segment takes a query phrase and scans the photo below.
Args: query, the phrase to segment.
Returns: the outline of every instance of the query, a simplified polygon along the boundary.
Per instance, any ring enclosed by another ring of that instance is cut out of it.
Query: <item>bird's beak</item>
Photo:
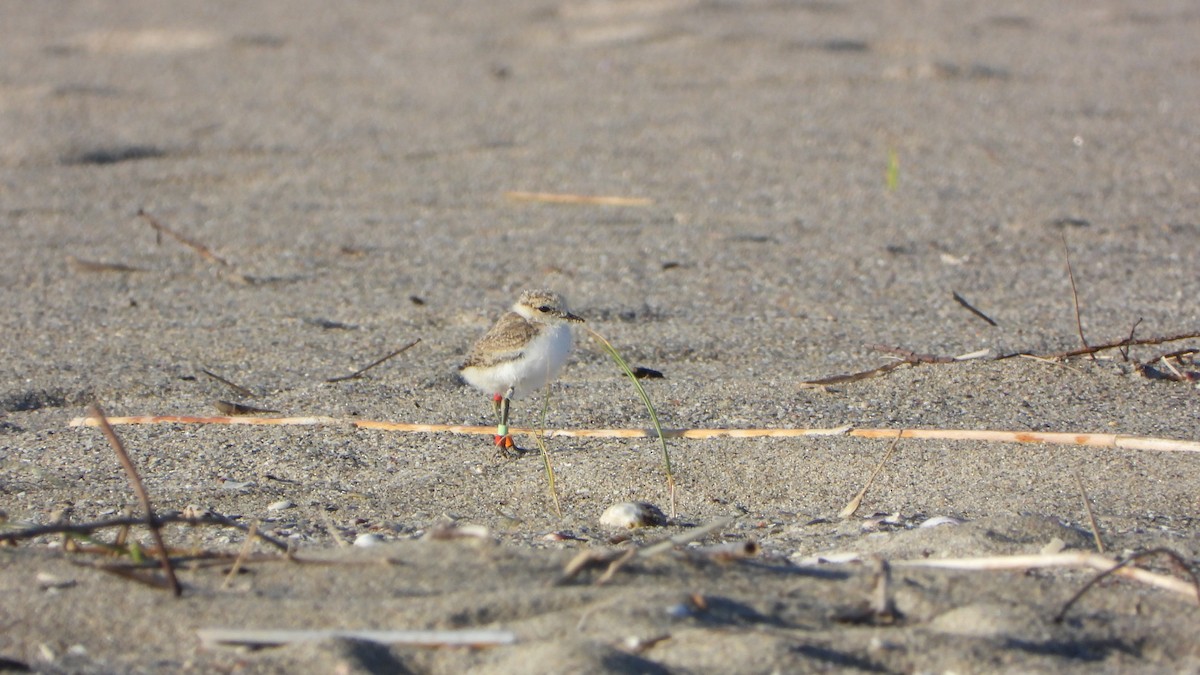
[[[584,323],[585,321],[584,319],[578,316],[568,312],[564,312],[561,314],[561,318],[567,321],[571,322]]]

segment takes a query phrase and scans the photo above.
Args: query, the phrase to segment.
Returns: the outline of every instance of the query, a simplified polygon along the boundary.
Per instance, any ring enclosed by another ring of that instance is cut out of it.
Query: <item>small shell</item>
[[[655,505],[645,502],[625,502],[612,505],[602,514],[599,521],[602,526],[618,529],[630,529],[665,525],[667,520],[662,511]]]
[[[372,547],[380,544],[384,541],[379,535],[372,533],[368,533],[357,536],[353,544],[356,547]]]
[[[861,562],[862,558],[860,553],[846,551],[848,552],[829,552],[821,554],[805,556],[801,556],[798,552],[790,556],[790,560],[796,565],[804,567],[818,566],[825,564],[844,564]]]
[[[963,521],[949,516],[934,516],[922,522],[917,526],[920,528],[931,528],[946,525],[957,525],[962,524]]]
[[[281,500],[272,503],[267,506],[267,511],[275,512],[285,510],[294,506],[292,502],[285,500]]]
[[[1067,548],[1066,544],[1060,537],[1054,537],[1039,551],[1043,555],[1051,555],[1060,553]]]

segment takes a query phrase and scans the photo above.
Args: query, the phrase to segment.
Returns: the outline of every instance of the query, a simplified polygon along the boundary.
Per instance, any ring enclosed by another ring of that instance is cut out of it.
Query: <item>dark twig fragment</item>
[[[1085,349],[1089,347],[1082,328],[1080,307],[1078,294],[1076,284],[1070,259],[1070,254],[1065,233],[1062,233],[1062,239],[1066,264],[1072,291],[1074,311],[1078,334],[1082,345]],[[1088,352],[1089,356],[1094,360],[1094,352]]]
[[[86,260],[80,259],[72,255],[67,255],[65,259],[70,267],[78,271],[95,273],[110,272],[126,273],[143,272],[147,270],[120,263],[110,263]]]
[[[1127,344],[1119,348],[1123,361],[1128,362],[1129,360],[1129,353],[1128,344],[1132,343],[1134,339],[1137,328],[1143,320],[1140,316],[1131,327],[1129,335],[1126,341]]]
[[[325,380],[326,382],[333,383],[357,378],[365,372],[406,351],[420,342],[419,337],[406,345],[380,358],[366,366],[348,375],[331,378]]]
[[[1200,338],[1200,332],[1191,332],[1167,336],[1133,339],[1128,339],[1097,345],[1091,345],[1086,347],[1050,354],[1034,354],[1030,352],[1018,352],[996,356],[996,361],[1021,356],[1034,356],[1038,358],[1057,360],[1098,353],[1106,350],[1132,346],[1139,346],[1156,345],[1183,340]]]
[[[15,542],[58,533],[86,536],[98,530],[113,528],[123,528],[148,522],[144,517],[122,517],[108,520],[83,523],[70,523],[62,522],[20,530],[0,532],[0,542]],[[154,522],[160,527],[170,524],[183,524],[191,526],[210,525],[234,528],[248,533],[249,527],[220,515],[210,514],[191,516],[177,514],[155,515]],[[284,553],[288,552],[289,548],[287,544],[258,531],[256,537]]]
[[[917,364],[918,363],[951,363],[956,361],[955,357],[950,357],[927,354],[922,354],[901,348],[884,345],[873,344],[867,346],[874,350],[892,354],[901,357],[905,363]]]
[[[143,209],[139,209],[137,215],[145,220],[160,235],[165,234],[192,249],[204,259],[222,266],[229,266],[228,262],[211,251],[208,247],[177,232],[160,223],[157,219]]]
[[[206,375],[229,387],[237,393],[242,396],[250,398],[256,395],[249,389],[231,381],[206,369],[201,369],[201,372]]]
[[[213,402],[214,407],[221,413],[234,416],[241,415],[270,414],[277,414],[281,411],[270,409],[260,408],[239,403],[222,400],[218,400]]]
[[[952,292],[952,296],[956,302],[986,322],[993,327],[998,326],[997,322],[975,307],[957,292]]]
[[[804,381],[802,384],[814,386],[824,386],[849,383],[868,379],[879,376],[906,365],[912,365],[906,361],[897,361],[872,369],[844,375],[838,375],[812,380]]]

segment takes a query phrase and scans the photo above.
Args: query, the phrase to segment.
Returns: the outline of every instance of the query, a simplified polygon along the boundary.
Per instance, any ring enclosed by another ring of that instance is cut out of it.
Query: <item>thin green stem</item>
[[[557,492],[555,474],[543,437],[546,429],[546,423],[551,391],[551,386],[547,385],[543,405],[539,433],[534,435],[535,440],[539,447],[548,482],[548,489],[556,510],[558,517],[562,519],[562,512],[560,500]]]
[[[647,409],[652,423],[660,442],[662,452],[664,469],[666,475],[671,517],[676,517],[676,488],[669,451],[667,446],[666,439],[655,409],[649,397],[631,368],[628,364],[609,341],[592,329],[588,328],[588,332],[594,337],[629,378]]]

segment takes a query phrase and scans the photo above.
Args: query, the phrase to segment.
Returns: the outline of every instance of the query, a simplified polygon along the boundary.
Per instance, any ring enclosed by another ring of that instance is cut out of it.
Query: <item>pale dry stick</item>
[[[685,531],[644,547],[638,550],[641,557],[651,557],[668,551],[676,547],[702,538],[715,531],[727,527],[734,519],[730,517],[719,517],[701,526],[689,529]]]
[[[594,583],[599,586],[609,581],[624,564],[636,557],[651,557],[668,551],[677,546],[702,538],[712,532],[728,525],[733,518],[721,517],[699,527],[693,528],[646,546],[613,550],[597,549],[584,549],[569,561],[564,568],[562,575],[551,581],[551,585],[561,585],[572,579],[585,569],[603,565],[607,566],[605,571]]]
[[[1197,600],[1200,604],[1200,580],[1178,553],[1165,548],[1158,548],[1133,555],[1120,562],[1093,578],[1065,603],[1061,610],[1052,620],[1056,623],[1061,623],[1069,610],[1077,601],[1099,582],[1106,577],[1127,569],[1137,569],[1128,567],[1134,562],[1146,557],[1157,555],[1167,555],[1180,568],[1190,576],[1192,581],[1192,589]]]
[[[562,204],[615,206],[648,206],[654,203],[652,199],[631,197],[586,195],[563,193],[530,192],[522,191],[507,191],[504,196],[509,200],[521,202],[532,202]]]
[[[193,424],[238,425],[295,426],[354,424],[353,420],[340,419],[320,416],[271,418],[261,417],[211,416],[181,416],[171,415],[161,416],[151,415],[149,416],[116,417],[108,418],[108,422],[113,425],[164,424]],[[69,426],[99,426],[92,418],[81,417],[70,420]]]
[[[352,545],[342,537],[333,520],[328,513],[323,513],[326,528],[337,545],[342,548],[346,548]]]
[[[131,525],[119,527],[117,535],[114,540],[114,545],[119,548],[125,548],[132,529]],[[132,509],[127,505],[122,508],[121,516],[129,518],[132,518]],[[140,522],[144,522],[144,519],[139,519]]]
[[[251,524],[251,525],[239,554],[232,565],[222,584],[222,589],[227,588],[234,578],[238,573],[249,554],[258,528],[258,520]]]
[[[861,489],[853,499],[839,512],[838,516],[843,519],[850,518],[858,510],[865,495],[884,466],[891,457],[899,441],[903,435],[903,430],[900,430],[888,448],[884,456],[876,466]]]
[[[786,438],[845,435],[866,438],[894,438],[899,432],[903,438],[1080,446],[1170,452],[1200,452],[1200,441],[1134,436],[1107,433],[1008,431],[997,430],[856,428],[844,426],[833,428],[727,428],[663,429],[664,437],[695,440],[715,438],[756,438],[765,437]],[[326,417],[292,417],[280,418],[161,416],[109,417],[109,423],[114,425],[165,424],[262,425],[266,426],[343,425],[366,429],[412,433],[452,433],[472,435],[494,435],[495,427],[460,425],[397,423],[382,421]],[[657,431],[650,429],[627,428],[623,429],[553,429],[543,431],[548,437],[600,438],[657,438]],[[68,426],[98,426],[91,418],[73,418]],[[511,428],[512,434],[534,434],[543,432],[529,428]]]
[[[150,530],[153,539],[158,548],[161,565],[171,591],[177,597],[181,595],[182,589],[176,576],[147,492],[133,463],[126,452],[123,444],[107,420],[98,403],[91,403],[88,408],[89,416],[96,421],[113,448],[126,472],[133,489],[139,500],[145,513],[144,522]]]
[[[1078,470],[1073,472],[1080,494],[1098,553],[1105,554],[1105,548],[1100,534],[1100,530],[1083,482]]]
[[[610,563],[605,571],[601,576],[597,578],[594,584],[598,586],[608,583],[625,564],[637,556],[637,548],[632,548],[625,551]]]
[[[474,648],[516,644],[516,635],[513,631],[476,629],[462,630],[317,630],[265,630],[209,628],[199,629],[197,633],[203,644],[210,646],[218,644],[260,646],[271,646],[293,644],[334,638],[358,640],[382,644],[430,647],[467,647]]]
[[[1160,362],[1173,374],[1175,381],[1186,381],[1187,379],[1179,370],[1166,359],[1160,359]]]
[[[1091,552],[1065,552],[1067,553],[979,557],[974,558],[919,559],[891,561],[892,568],[941,569],[963,571],[988,571],[1021,570],[1060,567],[1087,567],[1132,579],[1151,586],[1200,600],[1200,595],[1195,584],[1186,582],[1176,578],[1135,567],[1123,566],[1118,567],[1118,562],[1106,556]]]

